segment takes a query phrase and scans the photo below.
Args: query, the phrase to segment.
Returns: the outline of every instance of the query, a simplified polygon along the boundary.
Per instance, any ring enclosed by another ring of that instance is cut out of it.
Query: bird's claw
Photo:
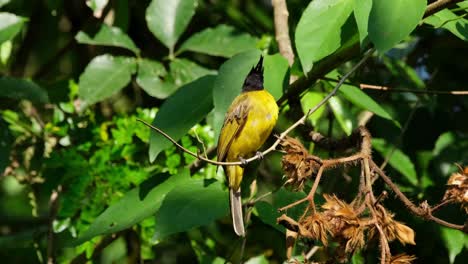
[[[241,157],[239,157],[239,159],[241,163],[241,167],[245,168],[246,167],[248,163],[247,160]]]
[[[256,152],[256,156],[257,156],[259,160],[263,160],[264,158],[264,156],[262,152],[258,151]]]

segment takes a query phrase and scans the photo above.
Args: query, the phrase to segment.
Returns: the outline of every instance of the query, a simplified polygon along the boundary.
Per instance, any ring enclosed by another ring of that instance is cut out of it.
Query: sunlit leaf
[[[340,98],[335,96],[328,101],[328,103],[336,119],[340,125],[340,126],[346,134],[346,135],[350,135],[352,131],[353,127],[353,122],[351,116],[350,109],[346,108],[344,104]]]
[[[170,95],[175,89],[173,84],[164,83],[162,78],[167,75],[167,72],[163,65],[160,62],[146,59],[138,59],[138,71],[136,81],[138,85],[150,95],[154,97],[163,99]]]
[[[427,24],[431,25],[436,28],[440,28],[441,27],[446,29],[459,38],[465,41],[468,41],[468,20],[454,13],[448,9],[444,9],[423,20]]]
[[[173,50],[175,44],[180,36],[185,30],[195,12],[197,4],[197,0],[152,0],[146,11],[146,21],[150,30],[154,35],[157,38],[167,47],[171,50]]]
[[[354,16],[356,20],[359,32],[361,47],[364,46],[363,44],[368,41],[368,25],[369,17],[372,6],[372,0],[354,0]]]
[[[289,66],[287,61],[281,54],[277,53],[277,54],[265,56],[264,61],[264,84],[265,88],[271,93],[276,100],[282,96],[284,88],[289,85]]]
[[[182,87],[164,102],[157,114],[152,124],[161,129],[174,139],[178,140],[187,133],[189,129],[202,120],[213,108],[212,94],[213,84],[215,80],[215,76],[205,76],[190,83]],[[151,131],[149,153],[150,161],[153,162],[161,151],[171,146],[171,142],[155,131]]]
[[[422,18],[427,4],[427,0],[414,0],[410,1],[402,0],[394,0],[390,1],[384,0],[373,0],[368,22],[368,28],[369,38],[380,52],[385,52],[404,39],[409,35],[418,24]]]
[[[301,99],[301,104],[303,112],[306,113],[312,108],[316,106],[325,96],[325,94],[321,92],[311,91],[307,91]],[[318,121],[321,117],[324,112],[326,106],[322,106],[309,116],[308,119],[311,122],[313,126],[316,126]]]
[[[221,182],[215,182],[207,186],[203,180],[190,180],[182,183],[168,193],[156,215],[156,231],[153,238],[154,241],[158,241],[171,234],[188,230],[192,228],[212,223],[215,220],[227,215],[229,210],[228,199],[228,194],[227,190],[223,190]]]
[[[410,183],[414,186],[418,185],[418,180],[415,168],[413,163],[409,157],[399,149],[385,141],[384,139],[372,138],[372,145],[381,155],[385,159],[389,158],[388,162],[392,167],[403,175],[406,179]]]
[[[125,48],[132,51],[136,54],[139,54],[140,50],[136,46],[130,37],[118,27],[111,27],[105,24],[102,24],[98,32],[91,36],[86,33],[82,31],[78,32],[75,38],[77,42],[82,43],[96,45],[113,46]]]
[[[13,14],[7,13],[0,13],[0,44],[1,44],[6,41],[11,39],[19,33],[27,19]]]
[[[90,105],[103,100],[114,94],[124,87],[130,82],[132,74],[135,73],[136,67],[135,59],[128,57],[116,57],[106,54],[94,58],[87,66],[85,70],[81,75],[79,81],[79,95],[84,100],[85,104]]]
[[[296,29],[295,40],[297,50],[304,72],[309,72],[312,68],[312,64],[336,51],[341,46],[342,40],[342,28],[353,10],[353,0],[316,0],[311,2],[303,13]]]
[[[441,229],[442,237],[445,243],[444,244],[447,249],[449,253],[449,260],[451,264],[455,262],[455,258],[462,252],[464,246],[464,242],[466,235],[462,231],[449,228],[445,227],[441,227]]]
[[[233,27],[225,25],[220,25],[215,28],[209,28],[202,31],[191,36],[188,40],[183,43],[178,52],[191,51],[203,53],[215,56],[227,57],[231,57],[236,54],[251,49],[255,48],[257,39],[248,34],[239,32]]]

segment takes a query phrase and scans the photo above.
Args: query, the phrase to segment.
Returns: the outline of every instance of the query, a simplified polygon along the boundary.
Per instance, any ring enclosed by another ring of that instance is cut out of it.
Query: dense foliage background
[[[227,107],[240,90],[244,77],[261,55],[265,55],[265,87],[279,100],[281,111],[275,134],[281,133],[329,93],[342,75],[349,71],[372,45],[377,50],[365,64],[352,74],[338,94],[292,133],[313,153],[323,158],[342,156],[339,152],[322,150],[311,144],[308,134],[312,130],[337,138],[348,135],[360,124],[365,124],[373,135],[374,161],[388,163],[385,170],[412,201],[436,204],[442,199],[450,173],[459,171],[456,165],[468,166],[468,97],[446,91],[467,91],[468,75],[468,1],[444,1],[443,9],[429,12],[426,0],[341,0],[287,1],[289,27],[295,58],[292,68],[279,52],[271,1],[215,0],[90,0],[86,1],[34,0],[0,0],[0,257],[4,263],[84,263],[88,260],[98,263],[220,263],[243,260],[249,263],[281,263],[286,260],[285,229],[276,224],[277,209],[306,195],[284,186],[280,152],[269,155],[262,161],[249,164],[243,186],[245,201],[250,201],[247,236],[243,253],[243,241],[234,234],[228,214],[228,197],[223,173],[214,166],[198,162],[137,120],[151,122],[168,133],[185,147],[214,159],[217,138]],[[468,257],[468,237],[461,232],[423,220],[412,214],[390,193],[383,204],[416,233],[414,246],[391,242],[392,254],[405,253],[417,256],[416,263],[464,263]],[[349,202],[356,195],[359,171],[346,167],[328,171],[318,189],[317,204],[323,203],[322,194],[332,193]],[[378,263],[379,242],[369,240],[366,248],[352,255],[349,263]],[[450,222],[463,224],[467,216],[457,203],[442,208],[436,215]],[[302,239],[297,242],[293,255],[300,260],[317,241]],[[394,91],[363,89],[371,85],[384,86]],[[316,260],[328,259],[326,251],[313,255]],[[380,192],[387,187],[377,180],[375,188]],[[312,181],[306,183],[305,191],[311,189]]]

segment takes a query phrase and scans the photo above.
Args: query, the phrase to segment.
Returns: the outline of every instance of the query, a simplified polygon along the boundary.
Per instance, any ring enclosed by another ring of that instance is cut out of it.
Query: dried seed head
[[[399,255],[393,256],[391,257],[390,264],[411,264],[416,258],[416,257],[412,255],[400,254]]]
[[[318,158],[314,156],[309,154],[307,150],[298,140],[290,137],[286,137],[281,143],[283,148],[286,152],[282,159],[282,167],[288,179],[285,183],[291,185],[297,190],[303,190],[305,180],[310,177],[317,172],[320,166]]]
[[[447,183],[447,190],[444,196],[444,200],[452,200],[456,202],[461,204],[462,208],[468,213],[468,167],[465,167],[465,169],[459,173],[453,173],[449,179]]]
[[[305,229],[307,229],[311,236],[310,238],[316,240],[320,240],[324,246],[328,246],[328,235],[330,232],[330,227],[328,219],[325,218],[323,214],[319,213],[315,213],[308,216],[300,223]]]

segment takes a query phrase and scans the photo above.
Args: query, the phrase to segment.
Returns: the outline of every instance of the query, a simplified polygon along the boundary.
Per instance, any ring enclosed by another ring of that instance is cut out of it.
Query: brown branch
[[[437,1],[432,3],[428,5],[424,14],[423,18],[425,18],[432,15],[433,14],[438,12],[450,5],[456,3],[463,1],[464,0],[439,0]]]
[[[294,62],[294,54],[292,49],[291,42],[289,34],[288,19],[289,14],[287,9],[286,0],[272,0],[274,14],[275,34],[277,43],[279,48],[280,54],[288,60],[289,66],[292,66]]]
[[[359,85],[362,90],[366,89],[373,90],[377,90],[391,92],[409,92],[419,94],[442,94],[461,95],[468,95],[468,91],[448,91],[428,90],[407,89],[403,89],[391,88],[386,86],[382,86],[366,84],[361,84]]]
[[[300,125],[305,124],[306,119],[313,113],[319,109],[323,105],[332,97],[336,94],[339,89],[349,76],[359,68],[372,55],[374,50],[370,48],[363,57],[358,63],[354,65],[352,69],[341,78],[340,82],[338,82],[333,90],[315,106],[312,108],[301,118],[279,135],[278,139],[267,149],[260,154],[262,155],[256,155],[250,158],[243,161],[233,162],[221,162],[212,160],[204,157],[199,154],[199,152],[195,153],[185,148],[165,132],[141,119],[136,120],[144,124],[159,133],[174,144],[177,147],[188,154],[198,159],[214,165],[227,166],[244,165],[251,162],[256,160],[263,156],[264,156],[275,150],[278,145],[280,144],[287,134]]]
[[[432,221],[444,226],[454,229],[460,230],[468,234],[468,224],[463,225],[459,225],[447,222],[443,220],[432,215],[432,209],[425,201],[421,206],[417,206],[408,199],[383,171],[371,160],[371,164],[372,170],[376,172],[382,179],[395,193],[398,198],[403,202],[406,207],[416,215],[424,219]]]

